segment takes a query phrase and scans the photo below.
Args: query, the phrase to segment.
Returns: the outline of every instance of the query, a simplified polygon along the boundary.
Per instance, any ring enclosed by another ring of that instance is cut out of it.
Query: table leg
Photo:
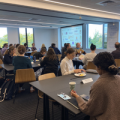
[[[45,94],[44,93],[43,102],[43,114],[44,120],[50,120],[49,107],[49,97]]]
[[[62,107],[62,111],[61,120],[68,120],[68,109],[66,109],[63,105]]]

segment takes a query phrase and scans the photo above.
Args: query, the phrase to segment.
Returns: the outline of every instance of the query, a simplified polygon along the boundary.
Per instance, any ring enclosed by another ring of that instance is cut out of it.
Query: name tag
[[[91,78],[86,79],[82,80],[82,83],[85,84],[91,82],[93,82],[93,79]]]

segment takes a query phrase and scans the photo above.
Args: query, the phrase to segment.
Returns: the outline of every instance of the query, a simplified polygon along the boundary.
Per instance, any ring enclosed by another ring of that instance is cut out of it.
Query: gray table
[[[50,97],[52,98],[62,105],[62,115],[61,119],[63,120],[67,120],[68,118],[68,110],[72,111],[73,113],[78,114],[80,113],[80,110],[78,110],[65,101],[58,97],[57,94],[61,93],[62,92],[63,92],[69,95],[70,96],[71,96],[70,93],[69,82],[74,81],[76,82],[76,91],[79,95],[84,94],[89,95],[89,90],[90,92],[91,87],[96,80],[97,80],[99,76],[98,74],[94,74],[86,73],[88,74],[84,77],[79,78],[74,76],[75,75],[68,75],[54,78],[41,81],[39,81],[31,82],[30,84],[36,88],[44,93],[44,99],[43,97],[44,102],[43,106],[44,112],[44,120],[49,120],[49,102],[48,98]],[[92,78],[93,80],[93,82],[85,84],[83,84],[82,85],[81,80],[86,79],[88,78]]]

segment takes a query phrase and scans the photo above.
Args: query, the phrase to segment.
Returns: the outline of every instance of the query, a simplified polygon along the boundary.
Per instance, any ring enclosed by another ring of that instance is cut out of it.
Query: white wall
[[[14,44],[18,44],[19,42],[19,35],[18,31],[19,33],[18,28],[9,28],[8,26],[8,43],[11,44],[11,43]]]
[[[50,48],[51,44],[51,43],[55,43],[57,47],[58,45],[58,29],[46,29],[38,28],[34,28],[34,37],[35,45],[39,51],[39,48],[41,48],[41,45],[44,44],[45,44],[45,45],[47,48],[47,50],[49,46]]]

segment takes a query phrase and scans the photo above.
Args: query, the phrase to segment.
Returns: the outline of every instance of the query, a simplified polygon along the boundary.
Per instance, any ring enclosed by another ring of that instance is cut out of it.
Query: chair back
[[[54,73],[47,73],[49,74],[40,75],[38,78],[39,81],[52,78],[56,77]]]
[[[3,64],[3,62],[0,58],[0,64]],[[2,69],[1,65],[0,68],[1,69]]]
[[[120,59],[115,59],[116,66],[119,67],[120,67]]]
[[[52,78],[56,77],[54,73],[47,73],[49,74],[40,75],[38,78],[39,81]],[[41,99],[43,95],[43,91],[42,93],[39,89],[38,91],[38,95]]]
[[[31,53],[31,57],[32,56],[38,51],[34,51]]]
[[[18,69],[17,71],[16,69],[15,82],[16,83],[24,83],[29,82],[36,81],[36,76],[35,78],[34,70],[32,69]]]
[[[96,66],[94,65],[92,61],[89,61],[87,67],[87,69],[92,69],[96,70]]]
[[[61,54],[57,54],[57,56],[60,63],[61,60],[62,55]]]

